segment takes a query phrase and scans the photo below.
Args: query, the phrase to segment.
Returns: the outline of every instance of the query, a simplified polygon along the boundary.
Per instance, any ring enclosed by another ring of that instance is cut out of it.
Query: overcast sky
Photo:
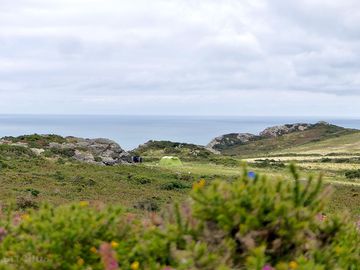
[[[163,0],[0,0],[0,113],[114,114],[239,115],[303,115],[353,117],[360,117],[360,0]]]

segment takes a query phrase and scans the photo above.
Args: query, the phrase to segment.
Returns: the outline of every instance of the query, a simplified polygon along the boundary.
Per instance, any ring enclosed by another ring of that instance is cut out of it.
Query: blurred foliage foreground
[[[268,270],[309,269],[313,270],[342,269],[360,269],[360,236],[358,225],[343,216],[323,216],[323,211],[327,192],[322,189],[321,180],[301,180],[295,168],[291,167],[293,177],[291,181],[283,179],[272,179],[245,171],[241,179],[231,182],[214,182],[208,186],[203,179],[194,185],[190,200],[182,206],[177,205],[161,214],[149,213],[147,218],[140,218],[128,213],[124,213],[120,208],[103,206],[93,206],[84,201],[79,204],[54,207],[44,204],[40,209],[21,214],[10,211],[3,211],[0,225],[0,269],[134,269],[251,269]]]

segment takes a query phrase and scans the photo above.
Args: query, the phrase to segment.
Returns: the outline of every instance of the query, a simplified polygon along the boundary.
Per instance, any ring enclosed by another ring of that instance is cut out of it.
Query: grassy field
[[[244,161],[248,163],[249,170],[264,174],[276,176],[289,176],[288,164],[295,162],[304,176],[322,174],[325,183],[333,188],[329,211],[336,212],[349,211],[353,218],[360,216],[360,179],[355,175],[360,167],[360,132],[349,130],[334,126],[319,126],[313,129],[289,134],[276,138],[270,138],[235,147],[230,151],[240,151],[237,156],[216,155],[200,146],[162,141],[151,141],[132,152],[145,158],[145,164],[138,165],[100,166],[77,162],[67,157],[55,157],[37,156],[29,149],[17,146],[0,145],[0,201],[4,206],[12,205],[17,208],[36,207],[43,202],[49,202],[56,205],[78,201],[88,201],[101,204],[117,204],[125,206],[129,211],[141,212],[143,210],[160,210],[172,202],[185,200],[194,182],[204,178],[208,183],[214,180],[232,181],[240,176],[243,170],[242,165]],[[166,155],[179,156],[183,162],[183,166],[171,167],[161,166],[157,163],[161,157]],[[355,173],[354,177],[349,177],[348,172]]]
[[[0,269],[121,269],[107,267],[110,257],[112,265],[118,265],[125,269],[263,269],[272,264],[278,269],[294,269],[294,264],[302,269],[331,269],[335,264],[343,265],[338,269],[357,269],[359,258],[358,233],[356,226],[360,216],[360,157],[357,146],[359,138],[354,134],[339,135],[319,142],[308,141],[312,134],[304,144],[284,150],[288,137],[274,140],[269,148],[260,148],[248,155],[217,155],[200,146],[168,142],[151,142],[131,153],[143,156],[145,163],[108,166],[81,162],[61,151],[50,155],[40,154],[24,146],[0,145],[0,265]],[[179,157],[182,161],[176,166],[159,165],[160,158],[169,155]],[[309,179],[320,175],[323,180],[322,190]],[[42,147],[50,142],[39,137],[32,145]],[[223,268],[224,249],[226,254],[228,267]],[[291,136],[291,140],[299,139],[300,133]],[[252,176],[257,175],[266,175],[266,179]],[[290,163],[297,163],[298,170],[293,167]],[[253,172],[251,177],[243,173]],[[284,255],[285,246],[289,252]],[[36,260],[28,260],[29,255]],[[304,261],[304,254],[309,257]]]
[[[21,147],[0,146],[0,199],[3,205],[13,205],[18,208],[35,207],[44,202],[49,202],[56,205],[79,201],[88,201],[101,204],[117,204],[125,206],[128,210],[138,212],[142,210],[159,210],[172,202],[185,200],[194,182],[204,178],[208,183],[216,179],[227,181],[232,181],[241,175],[243,168],[239,165],[231,165],[223,159],[224,165],[202,161],[184,162],[183,166],[173,167],[160,166],[157,162],[150,162],[140,165],[101,166],[81,163],[65,159],[57,159],[38,157]],[[301,169],[303,175],[323,173],[325,182],[331,185],[333,190],[329,211],[333,212],[347,209],[355,219],[360,214],[360,180],[348,180],[344,175],[345,170],[359,168],[358,164],[335,163],[323,163],[312,160],[298,160],[298,165]],[[288,176],[289,172],[286,165],[292,158],[281,161],[283,162],[269,163],[249,160],[249,170],[276,176]],[[240,164],[242,160],[234,160]]]

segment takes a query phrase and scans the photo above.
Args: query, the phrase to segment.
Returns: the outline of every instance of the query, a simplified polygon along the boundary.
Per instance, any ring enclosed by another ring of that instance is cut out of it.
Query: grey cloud
[[[213,104],[208,100],[217,100],[217,93],[226,100],[231,100],[232,95],[238,98],[251,91],[270,97],[275,95],[284,96],[284,90],[291,97],[293,92],[320,98],[324,95],[343,96],[360,96],[360,50],[359,43],[360,3],[354,0],[308,0],[304,1],[266,0],[239,1],[233,0],[216,1],[212,0],[199,1],[163,0],[148,1],[144,0],[125,1],[75,0],[50,1],[36,0],[0,1],[0,93],[8,99],[19,99],[20,92],[24,103],[30,102],[29,96],[40,98],[47,94],[48,105],[40,106],[44,112],[50,111],[57,106],[52,100],[63,99],[70,106],[69,110],[77,110],[73,104],[81,101],[82,110],[89,110],[94,102],[98,102],[109,111],[122,113],[111,101],[113,96],[128,99],[130,95],[136,94],[140,103],[147,107],[145,95],[165,97],[163,107],[165,111],[168,106],[165,102],[175,102],[181,92],[187,102],[199,96],[209,96],[207,100],[210,112]],[[21,110],[28,110],[29,106],[23,106]],[[278,99],[281,107],[285,101]],[[154,109],[149,105],[149,113]],[[329,102],[336,102],[329,98]]]

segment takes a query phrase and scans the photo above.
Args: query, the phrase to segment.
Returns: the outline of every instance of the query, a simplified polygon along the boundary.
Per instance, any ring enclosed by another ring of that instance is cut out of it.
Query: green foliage
[[[4,161],[0,160],[0,170],[3,169],[4,169],[8,168],[8,164]]]
[[[345,174],[346,178],[351,179],[356,179],[356,178],[360,179],[360,169],[356,170],[350,170],[345,172]]]
[[[55,207],[44,205],[38,210],[32,210],[20,218],[11,212],[2,215],[0,226],[0,269],[171,269],[183,270],[188,269],[221,270],[240,269],[253,270],[272,269],[283,270],[296,269],[311,270],[338,269],[359,269],[360,253],[360,235],[353,223],[343,216],[324,216],[324,193],[321,187],[321,178],[315,181],[311,177],[306,181],[301,181],[297,171],[292,167],[292,179],[274,179],[259,175],[254,179],[248,179],[246,170],[241,178],[233,182],[220,181],[207,185],[203,180],[195,184],[191,196],[191,201],[181,206],[175,205],[171,211],[167,211],[161,216],[153,213],[142,219],[123,213],[117,208],[107,207],[100,209],[88,206],[84,201],[76,205]],[[158,202],[158,198],[151,198],[140,203],[145,210],[148,204]],[[157,210],[151,207],[147,210]]]
[[[104,241],[120,241],[126,229],[126,223],[122,222],[119,208],[108,208],[101,211],[88,207],[83,202],[78,205],[64,206],[56,208],[45,205],[35,212],[31,212],[22,216],[20,224],[14,225],[12,218],[4,227],[7,232],[7,236],[2,242],[0,248],[1,257],[8,259],[9,264],[4,265],[4,269],[86,269],[81,266],[82,259],[88,265],[93,265],[95,269],[102,269],[98,256],[91,251],[91,247],[97,247]]]
[[[283,162],[277,161],[273,159],[258,159],[260,160],[255,160],[256,162],[251,164],[251,166],[259,168],[274,168],[276,169],[281,168],[279,169],[287,167],[286,166]]]
[[[40,191],[36,189],[30,188],[26,189],[26,191],[30,193],[32,196],[37,197],[40,193]]]
[[[5,137],[2,139],[8,140],[14,143],[26,143],[31,148],[43,148],[49,145],[50,142],[62,143],[66,142],[66,139],[58,135],[51,134],[49,135],[45,135],[33,134],[31,135],[24,135],[17,137]]]
[[[152,182],[151,180],[147,178],[142,177],[140,178],[136,178],[135,180],[137,183],[142,185],[149,184]]]
[[[97,156],[95,158],[94,156],[94,161],[97,162],[102,162],[103,161],[101,157]]]
[[[22,210],[29,209],[27,208],[32,208],[37,209],[38,207],[39,206],[37,201],[31,196],[18,196],[16,200],[16,205],[17,209]]]
[[[58,156],[62,157],[69,158],[73,157],[75,154],[75,149],[65,148],[50,148],[49,150],[48,148],[44,154],[47,156]]]
[[[28,148],[20,146],[14,146],[3,144],[5,145],[0,145],[0,158],[8,159],[15,158],[24,158],[35,157],[35,154]]]
[[[133,207],[141,210],[152,211],[159,211],[160,209],[160,201],[158,197],[154,196],[153,197],[142,200],[138,202]]]
[[[222,165],[232,167],[240,166],[241,164],[241,160],[238,160],[233,158],[221,156],[217,157],[214,157],[209,159],[210,162],[213,163],[220,165]]]
[[[66,142],[66,139],[58,135],[53,134],[45,135],[34,134],[30,135],[24,135],[17,137],[5,137],[2,139],[8,140],[14,143],[24,143],[28,144],[30,148],[43,148],[50,145],[49,144],[49,143],[54,142],[58,143],[62,143]]]
[[[145,161],[155,161],[165,155],[174,156],[179,156],[182,160],[187,161],[202,160],[206,160],[211,157],[216,156],[209,151],[205,147],[193,144],[175,142],[167,141],[150,141],[146,143],[133,150],[131,154],[145,157]]]
[[[169,182],[162,184],[160,188],[164,190],[172,190],[187,189],[191,187],[192,186],[187,183],[184,183],[180,181],[173,181]]]

